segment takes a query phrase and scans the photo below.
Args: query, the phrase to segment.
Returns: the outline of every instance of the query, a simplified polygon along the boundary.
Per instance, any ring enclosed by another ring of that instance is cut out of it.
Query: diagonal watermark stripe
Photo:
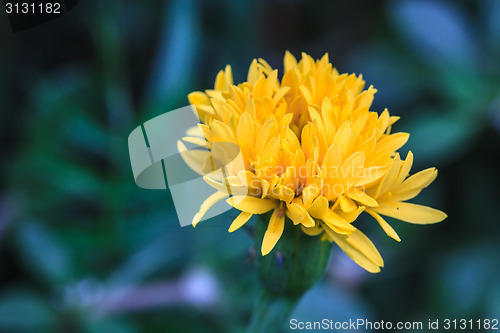
[[[193,219],[207,197],[213,196],[215,190],[204,181],[203,177],[209,177],[222,185],[217,188],[216,198],[222,199],[236,193],[243,196],[247,194],[247,187],[240,184],[235,189],[227,178],[236,176],[241,171],[245,169],[239,146],[230,142],[206,142],[197,126],[200,121],[193,106],[186,106],[163,114],[148,121],[131,132],[128,139],[129,151],[132,169],[136,185],[146,189],[170,189],[177,215],[181,226],[192,224]],[[231,209],[232,208],[223,201],[214,205],[202,220],[208,219]],[[191,138],[185,144],[181,139],[185,137],[187,132]]]

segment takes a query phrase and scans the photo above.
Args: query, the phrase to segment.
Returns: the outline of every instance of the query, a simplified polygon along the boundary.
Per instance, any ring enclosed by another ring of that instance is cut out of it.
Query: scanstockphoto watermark
[[[427,327],[420,321],[394,322],[381,320],[379,321],[371,321],[367,319],[350,319],[347,321],[336,321],[326,318],[325,318],[320,321],[302,321],[292,318],[289,322],[289,329],[296,331],[317,331],[319,330],[332,332],[343,331],[350,332],[358,330],[363,331],[370,330],[368,331],[377,330],[422,330]]]
[[[315,331],[338,332],[369,331],[420,331],[436,331],[440,330],[456,332],[459,331],[500,331],[499,318],[456,318],[434,319],[429,319],[422,321],[396,321],[398,322],[379,320],[381,321],[373,321],[361,318],[357,319],[350,319],[347,321],[336,321],[326,318],[319,321],[302,321],[292,318],[289,322],[289,328],[294,331]]]
[[[268,178],[274,175],[280,176],[284,176],[292,178],[307,178],[311,173],[320,174],[325,178],[340,179],[354,179],[358,180],[373,179],[379,176],[384,168],[379,166],[375,167],[363,167],[364,156],[362,160],[358,159],[363,155],[357,154],[358,160],[356,164],[353,157],[351,160],[346,159],[342,165],[323,165],[319,166],[319,163],[315,163],[320,167],[305,164],[297,166],[286,166],[276,163],[276,165],[257,169],[254,164],[252,166],[255,171],[262,175],[263,177]]]
[[[350,165],[321,167],[313,172],[310,167],[304,165],[296,167],[277,165],[278,166],[261,169],[255,169],[255,173],[259,177],[248,182],[242,178],[243,185],[252,188],[260,188],[260,179],[267,179],[270,183],[274,176],[280,177],[284,185],[296,190],[298,196],[301,190],[306,186],[308,177],[319,175],[323,179],[330,180],[322,183],[320,188],[321,192],[328,193],[335,197],[343,195],[349,188],[356,187],[363,191],[366,189],[366,185],[381,177],[383,174],[384,169],[379,167],[364,167],[360,165]]]

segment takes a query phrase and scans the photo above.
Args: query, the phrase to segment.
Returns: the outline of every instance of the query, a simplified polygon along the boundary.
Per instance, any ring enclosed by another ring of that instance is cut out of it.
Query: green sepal
[[[295,298],[299,298],[315,284],[323,275],[327,267],[331,250],[331,243],[327,241],[321,241],[321,236],[309,236],[302,231],[300,225],[294,225],[292,221],[285,217],[285,225],[283,233],[277,244],[271,252],[265,256],[261,256],[261,250],[262,240],[267,229],[269,220],[271,213],[258,216],[256,223],[256,230],[254,243],[256,252],[255,259],[255,264],[261,284],[270,292],[282,297]]]

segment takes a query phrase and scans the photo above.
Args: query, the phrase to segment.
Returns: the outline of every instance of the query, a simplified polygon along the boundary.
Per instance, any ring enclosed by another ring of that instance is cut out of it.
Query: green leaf
[[[68,250],[58,240],[51,230],[40,222],[32,221],[25,224],[21,225],[17,233],[17,245],[22,259],[28,269],[34,273],[36,277],[41,278],[52,283],[64,283],[70,280],[73,271],[72,262],[68,254]]]

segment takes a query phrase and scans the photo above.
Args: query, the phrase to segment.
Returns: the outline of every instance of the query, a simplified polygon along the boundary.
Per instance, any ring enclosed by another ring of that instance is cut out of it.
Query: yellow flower
[[[414,197],[435,179],[437,172],[433,167],[408,177],[413,160],[411,151],[403,162],[396,151],[404,145],[410,136],[406,133],[391,133],[392,126],[400,117],[390,116],[387,109],[380,114],[369,110],[376,91],[371,85],[367,90],[361,75],[339,74],[329,61],[327,54],[316,61],[304,53],[299,63],[288,51],[284,58],[284,74],[282,80],[278,80],[278,72],[261,59],[252,61],[246,81],[235,86],[230,65],[217,74],[214,89],[190,93],[189,100],[195,107],[201,121],[198,137],[188,136],[183,140],[210,148],[217,142],[228,142],[238,145],[244,165],[230,167],[225,177],[205,177],[206,182],[218,191],[207,199],[193,221],[195,226],[211,206],[222,199],[241,212],[228,229],[231,233],[242,226],[254,215],[273,211],[262,244],[261,255],[268,255],[283,234],[286,218],[309,235],[322,235],[322,239],[337,243],[355,262],[370,272],[378,272],[383,265],[383,260],[372,242],[352,224],[362,212],[372,215],[389,236],[400,241],[395,231],[380,215],[388,216],[411,223],[424,224],[440,222],[447,217],[443,212],[428,207],[405,202]],[[228,185],[234,190],[227,194]]]

